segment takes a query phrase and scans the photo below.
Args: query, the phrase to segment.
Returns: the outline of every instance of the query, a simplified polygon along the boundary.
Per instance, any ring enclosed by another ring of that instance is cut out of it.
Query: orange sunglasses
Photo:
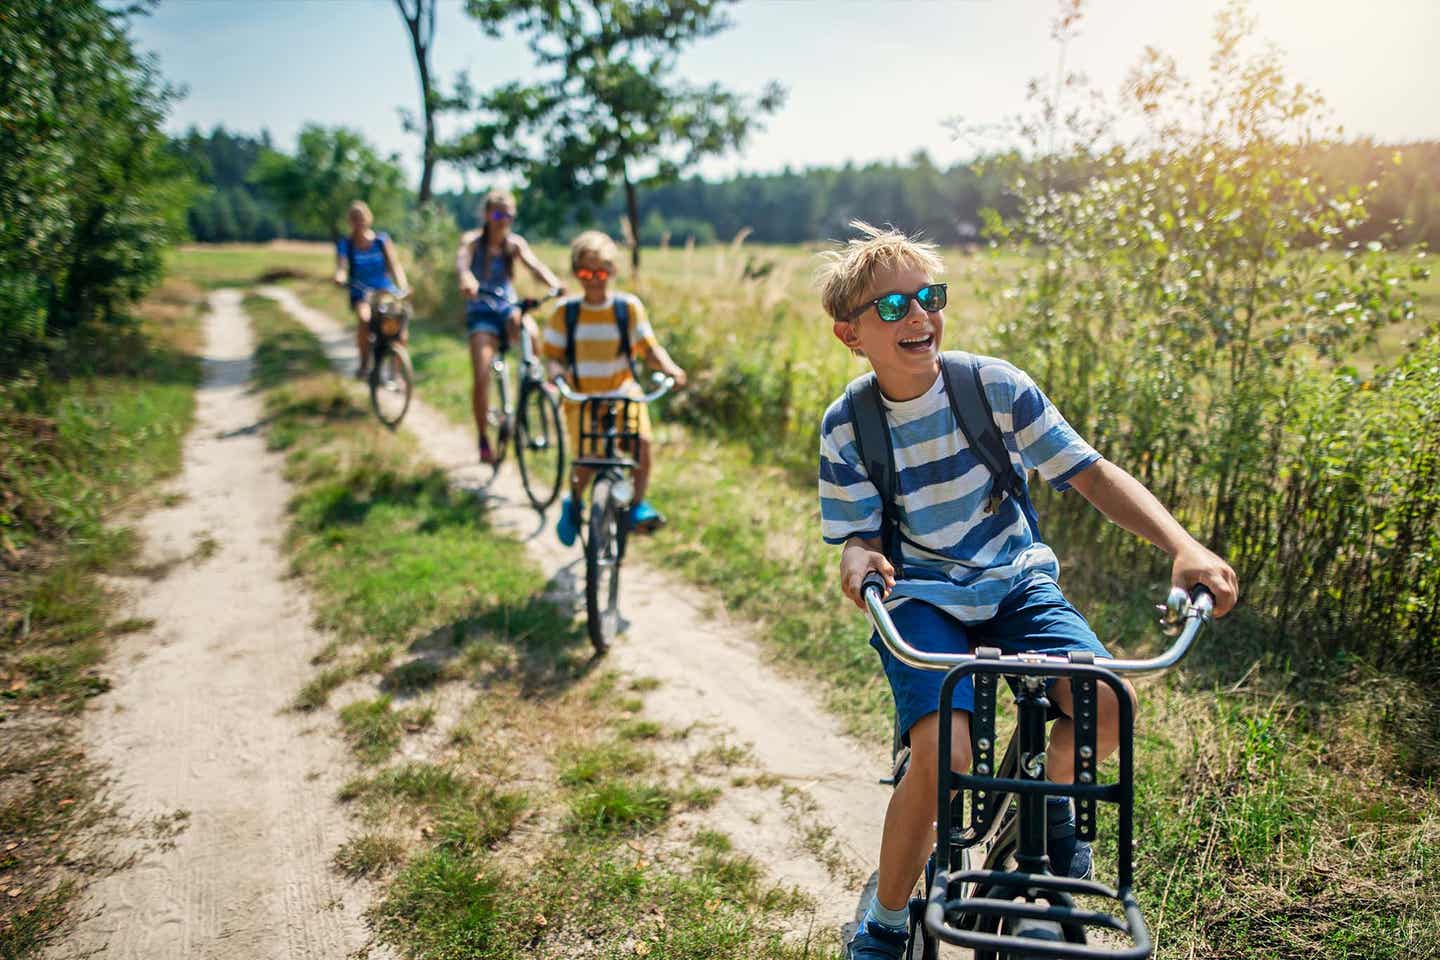
[[[582,281],[601,280],[601,281],[609,279],[612,272],[606,269],[576,268],[575,273],[576,277]]]

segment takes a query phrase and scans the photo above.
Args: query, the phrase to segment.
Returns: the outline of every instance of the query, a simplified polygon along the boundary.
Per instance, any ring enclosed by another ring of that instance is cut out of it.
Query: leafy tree
[[[126,30],[134,10],[114,12],[91,0],[13,0],[0,8],[0,356],[14,357],[50,332],[63,332],[99,316],[110,317],[118,305],[142,293],[161,276],[163,249],[180,234],[192,186],[159,130],[172,96],[149,64],[135,53]]]
[[[262,187],[275,200],[287,219],[306,235],[338,238],[344,230],[345,214],[350,203],[358,198],[368,203],[379,223],[397,223],[403,216],[408,198],[403,173],[394,157],[382,159],[358,132],[343,127],[328,129],[312,124],[301,130],[293,157],[272,150],[261,156],[251,175],[252,182]]]
[[[509,83],[477,100],[485,119],[450,147],[447,154],[487,170],[519,170],[528,185],[527,218],[563,222],[565,208],[577,204],[583,211],[602,203],[616,180],[623,185],[630,238],[641,235],[636,182],[670,182],[703,158],[740,148],[763,116],[779,108],[785,96],[779,84],[769,83],[758,97],[750,98],[716,85],[696,86],[673,80],[679,52],[693,41],[716,34],[729,25],[721,10],[730,0],[573,0],[467,0],[467,10],[488,34],[498,37],[508,25],[526,37],[540,67],[554,75],[536,83]],[[632,262],[639,266],[639,243],[632,243]]]

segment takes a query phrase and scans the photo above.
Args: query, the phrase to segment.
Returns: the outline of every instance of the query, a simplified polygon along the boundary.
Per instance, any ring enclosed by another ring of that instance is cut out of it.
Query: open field
[[[1353,663],[1313,664],[1302,672],[1254,643],[1241,617],[1217,630],[1182,670],[1142,692],[1139,792],[1142,902],[1161,928],[1160,956],[1307,956],[1327,949],[1359,957],[1417,958],[1440,937],[1440,885],[1436,882],[1440,835],[1435,784],[1403,774],[1413,744],[1397,738],[1392,718],[1424,693]],[[661,426],[656,498],[673,523],[643,549],[717,592],[733,611],[765,623],[776,662],[829,690],[829,701],[861,737],[883,736],[889,706],[858,616],[835,597],[833,554],[816,544],[814,496],[799,439],[809,428],[796,416],[794,450],[760,449],[743,441],[743,416],[715,398],[747,399],[752,381],[742,380],[729,393],[703,381],[708,369],[729,377],[744,357],[759,384],[778,367],[813,371],[816,394],[859,368],[831,342],[806,291],[804,251],[777,251],[790,272],[743,283],[733,278],[751,252],[724,249],[653,253],[638,289],[653,304],[658,332],[698,374],[694,399],[681,395],[673,409],[689,426]],[[448,274],[417,278],[422,301],[413,341],[422,395],[461,423],[468,417],[468,363],[453,304],[445,305]],[[1105,641],[1133,653],[1157,644],[1145,605],[1162,595],[1160,582],[1096,583],[1084,574],[1091,563],[1081,547],[1061,557],[1072,577],[1067,582]],[[343,318],[341,297],[320,279],[330,266],[324,249],[294,261],[317,278],[293,282],[303,298]],[[356,709],[349,720],[359,742],[383,750],[394,733],[369,734],[374,718]],[[953,297],[959,311],[949,329],[981,329],[978,304]],[[1377,360],[1401,349],[1409,333],[1377,343]],[[1433,278],[1422,290],[1425,311],[1437,301]],[[804,396],[793,407],[822,404],[823,398]],[[252,262],[237,252],[224,269]],[[541,254],[559,266],[559,251],[547,248]],[[667,295],[682,304],[673,313],[664,306]],[[681,277],[687,259],[699,276]]]

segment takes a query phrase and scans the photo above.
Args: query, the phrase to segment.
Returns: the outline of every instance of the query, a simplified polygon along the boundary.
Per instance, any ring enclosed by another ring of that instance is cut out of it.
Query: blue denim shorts
[[[994,618],[977,624],[962,624],[934,606],[911,598],[890,612],[897,628],[907,643],[925,652],[966,653],[983,646],[997,647],[1005,654],[1031,652],[1064,655],[1072,651],[1089,651],[1098,656],[1110,656],[1080,612],[1067,600],[1056,583],[1045,577],[1032,577],[1016,588],[1002,602]],[[938,710],[945,671],[916,669],[899,662],[876,635],[871,636],[871,644],[878,652],[894,698],[900,729],[906,734],[922,718]],[[966,676],[953,689],[953,708],[972,713],[974,704],[973,678]]]
[[[509,322],[509,313],[481,308],[467,310],[465,317],[467,333],[467,337],[472,337],[478,332],[488,333],[496,338],[502,353],[508,349]]]

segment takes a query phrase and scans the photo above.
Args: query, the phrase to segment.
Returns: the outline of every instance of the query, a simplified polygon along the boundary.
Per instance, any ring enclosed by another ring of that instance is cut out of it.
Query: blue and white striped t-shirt
[[[1036,539],[1017,501],[1007,496],[993,514],[986,511],[991,475],[970,449],[952,409],[939,373],[933,386],[921,396],[904,402],[884,400],[897,472],[897,509],[905,578],[896,584],[890,604],[910,598],[928,602],[962,622],[979,622],[993,617],[1005,596],[1028,577],[1040,575],[1059,581],[1059,562],[1050,547]],[[1100,459],[1100,455],[1080,438],[1032,380],[1013,365],[995,358],[979,357],[981,381],[1013,464],[1025,471],[1034,469],[1057,490],[1068,490],[1070,478]],[[819,470],[819,492],[823,539],[840,545],[852,537],[876,538],[881,534],[880,498],[858,455],[848,395],[843,395],[830,406],[822,419]]]

